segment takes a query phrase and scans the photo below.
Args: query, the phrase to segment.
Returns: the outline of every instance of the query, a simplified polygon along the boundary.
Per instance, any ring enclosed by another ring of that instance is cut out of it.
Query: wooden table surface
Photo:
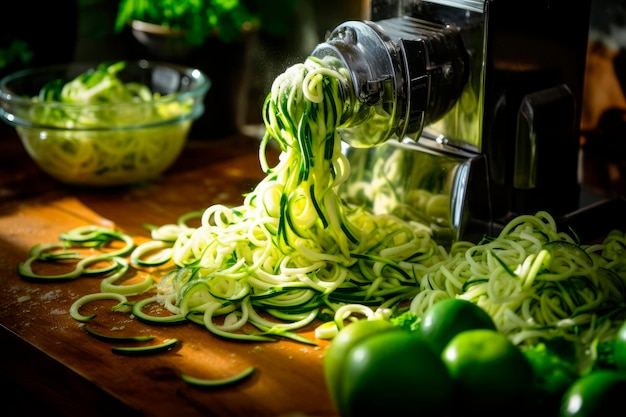
[[[141,323],[125,314],[110,313],[107,308],[99,308],[96,323],[106,330],[123,328],[128,334],[150,334],[160,339],[177,338],[182,343],[172,351],[146,357],[124,357],[110,352],[111,344],[90,337],[69,314],[70,305],[79,297],[99,291],[99,279],[83,278],[66,282],[32,282],[21,279],[16,270],[18,263],[26,259],[30,248],[35,244],[56,241],[60,233],[75,227],[94,224],[117,227],[139,240],[150,238],[144,223],[159,225],[175,222],[180,215],[218,203],[238,205],[243,201],[242,194],[252,189],[263,177],[258,158],[258,139],[241,136],[209,141],[190,141],[177,162],[161,178],[142,185],[104,189],[77,188],[58,183],[41,172],[26,153],[14,130],[0,123],[0,341],[2,356],[0,371],[5,387],[0,392],[3,415],[26,416],[41,414],[48,416],[175,416],[336,417],[323,381],[322,358],[326,342],[320,341],[320,346],[309,346],[286,340],[269,343],[244,343],[219,339],[200,326],[190,323],[174,326],[154,326]],[[626,202],[620,188],[618,204],[603,206],[591,223],[583,216],[576,226],[594,237],[613,227],[625,227],[623,213]],[[181,372],[212,378],[231,375],[253,365],[258,370],[251,378],[238,385],[210,390],[193,388],[179,378]],[[584,183],[595,191],[609,190],[607,196],[615,195],[602,174],[610,165],[603,159],[584,162]],[[313,337],[312,325],[303,335]]]
[[[2,347],[1,376],[11,388],[0,390],[3,414],[17,416],[44,413],[48,416],[77,415],[100,416],[259,416],[334,416],[323,379],[322,358],[325,345],[309,346],[286,340],[269,343],[236,342],[219,339],[200,326],[190,323],[173,326],[153,326],[133,320],[128,314],[111,313],[105,306],[99,309],[94,325],[121,328],[131,334],[151,334],[161,339],[176,338],[182,342],[173,350],[152,356],[128,357],[111,353],[111,344],[89,336],[69,314],[71,304],[81,296],[99,291],[99,279],[84,278],[63,282],[33,282],[22,279],[16,272],[17,263],[26,259],[29,249],[37,243],[57,241],[60,233],[77,226],[94,224],[116,227],[139,239],[150,237],[141,223],[163,224],[175,222],[181,214],[217,203],[241,204],[243,192],[250,191],[263,176],[259,164],[257,139],[238,137],[208,142],[190,141],[177,163],[160,178],[147,184],[111,189],[80,189],[59,184],[42,173],[29,158],[12,130],[4,127],[0,131],[0,343]],[[189,386],[178,377],[181,372],[216,378],[231,375],[250,365],[258,370],[250,379],[234,386],[208,390]],[[312,327],[304,334],[313,337]]]

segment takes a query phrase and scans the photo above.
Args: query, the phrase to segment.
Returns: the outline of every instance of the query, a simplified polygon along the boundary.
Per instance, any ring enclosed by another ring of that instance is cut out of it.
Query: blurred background
[[[27,2],[11,1],[3,5],[4,22],[0,30],[0,77],[21,68],[73,61],[95,62],[145,58],[179,63],[200,68],[212,79],[212,86],[206,98],[206,113],[194,126],[190,138],[204,140],[242,133],[257,136],[262,129],[262,104],[274,79],[288,67],[303,60],[324,37],[326,32],[344,21],[368,18],[369,0],[59,0],[52,2],[38,2],[35,7]],[[584,171],[582,181],[622,195],[626,195],[626,96],[626,0],[592,0],[589,33],[589,44],[581,127],[581,142],[585,151],[583,164],[594,167]],[[161,32],[155,27],[164,22],[173,32]]]
[[[581,125],[582,159],[581,182],[595,188],[605,190],[609,195],[614,194],[626,197],[626,18],[626,0],[592,0],[585,79]]]
[[[206,114],[194,124],[191,139],[208,139],[227,136],[260,124],[262,104],[273,80],[289,66],[302,61],[324,37],[325,33],[343,21],[363,18],[365,0],[150,0],[60,0],[53,2],[40,2],[34,7],[26,2],[13,1],[3,6],[3,15],[12,17],[0,29],[0,76],[20,68],[75,61],[96,62],[114,60],[147,59],[171,62],[198,67],[208,74],[213,83],[206,100]],[[157,26],[162,23],[173,31],[161,32]]]

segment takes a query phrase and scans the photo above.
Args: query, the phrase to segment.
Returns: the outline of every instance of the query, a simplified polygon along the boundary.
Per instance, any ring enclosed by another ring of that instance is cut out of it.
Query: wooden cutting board
[[[37,243],[57,241],[60,233],[78,226],[93,224],[117,227],[140,240],[150,237],[143,223],[158,225],[175,222],[181,214],[217,203],[241,204],[243,193],[252,189],[263,176],[258,159],[258,140],[238,137],[222,141],[191,142],[175,165],[161,178],[148,184],[110,189],[86,189],[64,186],[49,179],[33,165],[15,138],[0,141],[0,261],[0,334],[3,356],[0,366],[4,381],[11,381],[11,389],[0,391],[4,410],[7,403],[11,415],[31,415],[35,412],[57,415],[234,416],[335,416],[323,381],[322,358],[326,342],[312,347],[287,340],[268,343],[237,342],[219,339],[200,326],[190,323],[173,326],[154,326],[138,322],[127,315],[109,312],[113,301],[91,306],[98,312],[92,326],[103,331],[115,329],[131,334],[155,335],[158,339],[177,338],[181,343],[170,351],[151,356],[127,357],[111,353],[112,344],[90,337],[69,314],[70,305],[81,296],[99,291],[99,279],[84,278],[63,282],[33,282],[22,279],[16,272],[17,264],[26,259],[30,248]],[[240,371],[252,365],[258,370],[250,379],[233,386],[208,390],[189,386],[178,377],[181,372],[209,378],[225,377]],[[314,337],[312,325],[303,335]]]

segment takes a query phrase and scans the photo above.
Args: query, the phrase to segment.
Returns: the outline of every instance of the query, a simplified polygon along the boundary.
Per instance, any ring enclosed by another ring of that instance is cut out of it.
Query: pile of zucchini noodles
[[[294,330],[311,323],[324,311],[333,315],[342,305],[363,304],[378,305],[411,299],[418,291],[417,276],[397,265],[400,261],[415,262],[431,257],[438,249],[425,226],[388,215],[372,215],[362,208],[346,206],[336,191],[349,175],[349,164],[342,153],[337,128],[346,112],[345,103],[339,93],[339,83],[346,81],[345,76],[316,59],[310,58],[303,63],[293,66],[275,80],[264,107],[264,114],[267,130],[260,148],[260,161],[267,176],[247,196],[239,207],[211,206],[202,215],[200,227],[175,231],[172,259],[182,269],[162,279],[158,285],[158,299],[173,313],[191,317],[203,314],[203,322],[210,327],[215,316],[231,315],[220,329],[233,332],[250,323],[265,331],[277,332]],[[282,151],[277,166],[269,167],[265,159],[265,148],[270,140],[275,140]],[[276,320],[261,317],[260,311],[266,312]]]
[[[379,314],[387,318],[407,308],[418,315],[440,299],[455,297],[471,300],[489,312],[499,329],[518,344],[533,343],[538,338],[560,336],[589,342],[611,336],[624,315],[626,292],[626,235],[616,230],[597,244],[581,245],[574,236],[558,230],[553,218],[546,212],[519,216],[506,225],[498,236],[485,238],[480,243],[454,242],[448,250],[434,241],[427,226],[389,214],[377,214],[343,202],[337,191],[350,175],[350,166],[341,150],[337,130],[348,110],[341,96],[340,87],[346,76],[319,59],[310,58],[294,66],[276,79],[263,108],[267,131],[259,150],[261,164],[267,175],[244,199],[242,204],[231,208],[218,204],[182,217],[177,223],[152,228],[152,240],[137,246],[130,256],[133,266],[155,266],[174,263],[147,291],[153,295],[133,305],[134,315],[151,322],[196,322],[217,335],[246,340],[275,340],[271,336],[298,337],[296,331],[320,319],[328,321],[316,329],[316,337],[331,338],[345,321]],[[277,141],[281,151],[277,164],[270,168],[264,156],[269,140]],[[172,316],[151,316],[142,310],[149,302],[163,305]],[[200,226],[189,226],[194,215],[200,219]],[[148,254],[155,251],[160,255],[152,260]],[[115,292],[115,286],[108,285],[106,291]],[[75,303],[74,312],[86,298]]]
[[[559,231],[553,217],[544,211],[532,215],[521,215],[510,221],[496,238],[486,237],[477,245],[460,242],[454,244],[449,255],[433,266],[412,265],[420,277],[420,291],[410,304],[410,310],[419,316],[437,300],[452,297],[467,299],[476,303],[490,314],[499,330],[510,337],[515,344],[535,344],[538,340],[559,336],[585,345],[613,338],[626,312],[626,238],[623,232],[615,230],[608,234],[601,243],[581,246],[572,235]]]

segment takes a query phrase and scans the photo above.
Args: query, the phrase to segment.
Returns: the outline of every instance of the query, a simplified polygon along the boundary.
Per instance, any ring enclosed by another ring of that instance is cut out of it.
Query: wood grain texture
[[[151,334],[159,340],[176,337],[181,343],[170,351],[151,356],[127,357],[111,353],[112,344],[90,337],[69,314],[70,305],[81,296],[99,291],[99,279],[83,278],[62,282],[33,282],[22,279],[16,272],[17,264],[26,259],[29,249],[37,243],[57,241],[60,233],[81,225],[96,224],[116,227],[141,240],[150,237],[142,223],[158,225],[175,222],[181,214],[217,203],[240,204],[244,193],[252,189],[263,176],[258,161],[258,142],[254,139],[238,137],[208,142],[190,142],[179,160],[162,178],[145,184],[111,189],[85,189],[66,186],[49,179],[34,166],[15,137],[3,132],[0,141],[0,337],[3,345],[0,371],[11,383],[11,389],[0,391],[3,404],[16,416],[46,411],[46,415],[201,416],[334,416],[323,380],[322,361],[324,346],[308,346],[285,340],[271,343],[243,343],[219,339],[194,323],[172,326],[155,326],[141,323],[127,314],[113,313],[109,307],[114,301],[104,301],[88,305],[98,314],[92,325],[103,332],[116,330],[119,334]],[[257,372],[243,383],[220,389],[201,389],[187,385],[178,375],[183,372],[202,377],[226,377],[248,366],[256,366]],[[313,337],[312,327],[305,329],[305,335]]]

